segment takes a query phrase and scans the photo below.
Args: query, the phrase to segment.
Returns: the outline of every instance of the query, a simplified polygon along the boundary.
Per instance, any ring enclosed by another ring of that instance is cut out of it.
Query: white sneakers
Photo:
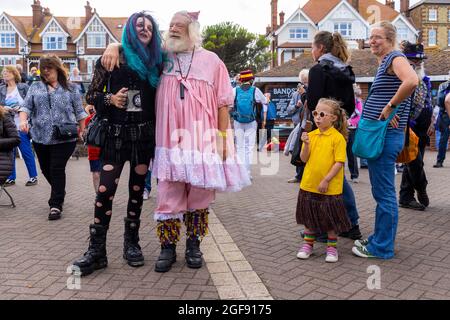
[[[149,198],[149,196],[150,192],[148,190],[144,189],[143,198],[143,200],[148,200]]]
[[[334,247],[329,247],[331,246],[327,247],[326,256],[325,261],[329,263],[334,263],[338,261],[338,253],[336,248]]]

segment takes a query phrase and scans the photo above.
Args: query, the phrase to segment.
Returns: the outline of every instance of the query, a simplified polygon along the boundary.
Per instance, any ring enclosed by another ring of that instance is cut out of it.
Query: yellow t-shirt
[[[302,178],[300,188],[305,191],[322,194],[318,190],[319,185],[329,172],[334,164],[337,162],[341,162],[345,163],[346,159],[346,141],[342,134],[333,127],[322,133],[318,129],[309,133],[310,145],[310,157],[306,164]],[[338,195],[343,193],[344,166],[330,182],[328,190],[324,195]]]

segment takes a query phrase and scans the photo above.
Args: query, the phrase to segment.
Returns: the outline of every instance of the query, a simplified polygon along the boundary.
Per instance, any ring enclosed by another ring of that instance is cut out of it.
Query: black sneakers
[[[439,162],[439,161],[434,165],[432,166],[435,168],[442,168],[443,166],[443,162]]]
[[[4,186],[6,187],[15,185],[15,180],[7,179],[5,182]]]
[[[349,238],[353,240],[358,240],[362,238],[362,235],[359,228],[359,225],[354,225],[349,231],[341,233],[338,235],[341,237]]]
[[[425,210],[425,206],[422,204],[418,202],[414,199],[407,203],[403,202],[400,202],[399,205],[400,207],[405,208],[406,208],[419,211],[423,211]]]
[[[430,206],[429,205],[429,198],[426,191],[425,190],[423,191],[417,192],[417,198],[419,203],[426,207]]]

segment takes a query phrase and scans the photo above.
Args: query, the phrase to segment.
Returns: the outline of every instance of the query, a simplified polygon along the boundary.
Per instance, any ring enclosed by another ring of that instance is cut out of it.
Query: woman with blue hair
[[[122,44],[119,63],[110,73],[101,65],[100,58],[97,62],[93,79],[86,96],[87,103],[94,105],[98,117],[108,120],[105,141],[101,148],[100,159],[102,164],[95,206],[94,223],[90,225],[90,243],[87,252],[79,259],[74,262],[73,270],[85,275],[107,266],[106,237],[112,214],[112,203],[125,162],[130,160],[129,197],[125,225],[123,257],[132,268],[144,265],[144,259],[139,242],[140,215],[142,210],[144,185],[150,159],[154,158],[155,140],[155,95],[163,65],[163,53],[161,47],[161,38],[158,26],[152,16],[144,12],[132,14],[123,29]]]

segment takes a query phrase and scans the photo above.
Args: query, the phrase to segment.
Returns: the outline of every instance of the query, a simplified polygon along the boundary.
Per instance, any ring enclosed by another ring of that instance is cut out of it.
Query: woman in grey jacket
[[[18,111],[27,94],[29,88],[27,84],[21,82],[21,77],[18,69],[14,66],[5,66],[2,73],[3,79],[6,85],[0,86],[0,105],[5,107],[8,112],[14,115],[14,121],[17,128],[19,125],[19,115]],[[30,138],[27,134],[20,132],[19,135],[21,142],[18,147],[21,153],[28,171],[29,178],[25,185],[28,186],[32,186],[37,184],[37,172],[34,154],[32,150]],[[6,181],[5,186],[14,185],[16,178],[15,157],[16,153],[16,149],[14,149],[12,162],[13,166],[13,169],[11,174]]]

